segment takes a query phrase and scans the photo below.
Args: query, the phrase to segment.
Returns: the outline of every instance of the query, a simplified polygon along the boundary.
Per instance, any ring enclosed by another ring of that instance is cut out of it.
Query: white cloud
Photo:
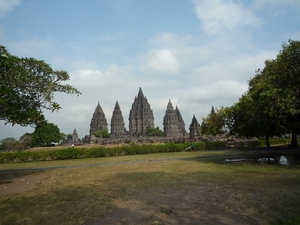
[[[210,35],[216,35],[225,31],[231,30],[238,29],[245,26],[256,26],[260,24],[260,20],[250,9],[246,8],[243,4],[235,2],[232,0],[193,0],[195,7],[197,17],[200,19],[204,32]]]
[[[170,49],[153,49],[148,52],[148,58],[146,64],[147,67],[154,70],[155,71],[159,72],[163,72],[173,74],[178,73],[178,72],[180,65],[180,64],[173,53]]]
[[[17,6],[21,4],[20,0],[0,0],[0,17],[4,17],[9,11],[11,11]]]

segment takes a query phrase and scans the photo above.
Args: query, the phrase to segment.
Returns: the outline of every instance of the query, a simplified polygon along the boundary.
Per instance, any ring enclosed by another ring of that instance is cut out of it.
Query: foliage
[[[66,71],[58,70],[53,70],[50,65],[41,60],[37,60],[33,58],[21,58],[10,54],[5,47],[0,45],[0,118],[6,121],[6,123],[18,124],[22,126],[33,125],[35,126],[46,122],[43,113],[44,109],[53,111],[57,111],[61,108],[59,104],[53,101],[53,96],[55,92],[63,92],[69,94],[82,94],[77,89],[67,84],[62,84],[62,82],[69,80],[69,76]]]
[[[61,133],[60,136],[60,144],[65,144],[69,143],[72,139],[72,134],[67,134]]]
[[[230,120],[227,121],[230,132],[236,135],[249,137],[250,136],[257,136],[255,137],[266,136],[267,146],[269,137],[291,132],[293,135],[291,146],[297,146],[297,141],[296,134],[299,132],[300,122],[300,41],[290,41],[289,44],[283,44],[281,50],[275,59],[266,61],[264,69],[257,70],[256,74],[249,82],[249,87],[248,92],[243,95],[236,104],[231,107],[228,111]]]
[[[221,109],[216,109],[205,118],[202,118],[201,131],[202,134],[210,135],[214,135],[223,134],[227,132],[226,123],[227,116],[226,111],[227,113],[227,108],[223,107],[219,108]]]
[[[1,143],[4,143],[2,144],[7,143],[12,143],[16,142],[16,139],[13,137],[7,137],[9,138],[5,138],[1,140]]]
[[[281,219],[275,222],[272,222],[271,225],[299,225],[300,223],[300,215],[296,216],[290,217],[282,219]]]
[[[56,160],[78,159],[85,158],[103,157],[112,156],[130,155],[143,154],[164,153],[171,152],[183,152],[186,148],[190,146],[190,143],[182,143],[178,144],[172,143],[166,143],[168,144],[149,145],[143,144],[145,145],[130,144],[129,146],[115,147],[105,148],[101,146],[97,148],[71,148],[51,150],[39,151],[25,151],[4,153],[0,153],[0,163],[19,162],[41,161]],[[194,145],[197,150],[210,150],[225,149],[229,147],[223,142],[195,142]]]
[[[43,124],[36,127],[35,130],[32,135],[31,144],[33,146],[48,146],[53,142],[57,143],[61,140],[61,136],[60,131],[58,127],[52,123],[45,123],[47,124]]]
[[[103,138],[109,138],[110,136],[108,132],[108,130],[100,130],[95,132],[94,131],[94,135],[97,137],[101,137],[100,136]]]
[[[158,128],[160,127],[153,128],[149,127],[146,132],[147,135],[150,136],[163,136],[164,134],[164,132],[163,131]]]

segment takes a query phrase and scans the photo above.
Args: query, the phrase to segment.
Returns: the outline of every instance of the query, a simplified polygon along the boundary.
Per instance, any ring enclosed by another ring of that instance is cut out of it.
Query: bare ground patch
[[[0,178],[0,195],[6,195],[13,194],[22,193],[26,191],[31,190],[38,185],[49,184],[54,182],[55,178],[53,177],[48,177],[48,175],[44,173],[12,173],[10,174],[2,174]]]
[[[249,225],[260,224],[252,218],[239,214],[233,213],[225,206],[228,198],[228,193],[222,192],[212,187],[204,186],[189,186],[182,189],[171,189],[168,187],[152,188],[146,191],[129,196],[124,199],[115,200],[115,211],[107,216],[104,220],[87,224],[90,225],[127,225],[132,224],[155,225],[165,225],[169,224],[178,225],[186,224],[193,225],[203,224],[212,225]]]

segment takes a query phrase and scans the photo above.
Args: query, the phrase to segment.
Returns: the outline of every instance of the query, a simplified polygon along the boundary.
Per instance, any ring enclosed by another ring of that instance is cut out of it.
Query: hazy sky
[[[188,131],[194,113],[200,124],[210,111],[212,107],[229,106],[235,103],[248,87],[248,80],[255,75],[255,70],[263,67],[265,60],[275,58],[281,48],[282,43],[290,40],[300,40],[300,0],[139,0],[50,0],[0,0],[0,44],[6,46],[11,54],[24,57],[32,57],[46,61],[55,69],[68,71],[71,79],[68,83],[79,89],[83,94],[78,97],[73,95],[55,94],[56,101],[61,104],[62,109],[56,113],[45,112],[47,121],[57,125],[63,133],[70,134],[76,128],[80,138],[89,133],[90,123],[94,111],[99,101],[105,113],[110,130],[111,115],[117,99],[121,108],[127,130],[129,112],[140,87],[150,103],[155,119],[155,126],[162,128],[163,117],[169,100],[180,109]],[[33,128],[7,125],[0,121],[0,140],[7,137],[14,137],[18,140],[20,136],[27,132],[33,132]]]

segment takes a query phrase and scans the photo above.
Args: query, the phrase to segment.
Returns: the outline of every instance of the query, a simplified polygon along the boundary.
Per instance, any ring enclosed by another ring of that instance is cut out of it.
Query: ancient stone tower
[[[111,137],[121,137],[125,135],[126,133],[125,125],[121,110],[119,106],[118,101],[117,101],[115,105],[111,120]]]
[[[185,124],[180,112],[177,106],[176,107],[175,112],[177,116],[178,120],[178,124],[180,133],[184,136],[182,137],[186,137],[187,133],[185,128]]]
[[[201,127],[196,118],[194,114],[193,117],[191,124],[189,128],[190,132],[189,137],[191,139],[195,139],[200,138]]]
[[[174,109],[170,99],[167,106],[167,108],[166,113],[163,120],[164,130],[165,135],[168,137],[183,137],[183,135],[180,124],[178,116],[178,112],[180,115],[180,113],[177,107],[175,111]],[[181,115],[180,116],[181,118]]]
[[[145,96],[144,96],[141,88],[139,88],[138,96],[136,96],[132,105],[132,109],[130,110],[129,117],[129,131],[131,135],[138,136],[142,136],[146,134],[148,128],[154,128],[154,118],[153,113],[147,100]]]
[[[105,115],[98,101],[98,104],[93,115],[90,126],[90,137],[92,134],[93,136],[95,132],[101,130],[108,130],[108,126],[107,121],[105,117]]]
[[[215,110],[213,105],[212,107],[210,115],[211,114],[215,114]]]
[[[165,115],[163,119],[163,123],[164,131],[165,135],[169,137],[174,137],[181,138],[185,136],[186,132],[184,126],[185,126],[179,110],[177,105],[175,111],[170,100],[169,101],[167,107],[167,109]]]
[[[76,128],[75,128],[72,135],[72,142],[77,142],[78,140],[78,134],[76,130]]]

